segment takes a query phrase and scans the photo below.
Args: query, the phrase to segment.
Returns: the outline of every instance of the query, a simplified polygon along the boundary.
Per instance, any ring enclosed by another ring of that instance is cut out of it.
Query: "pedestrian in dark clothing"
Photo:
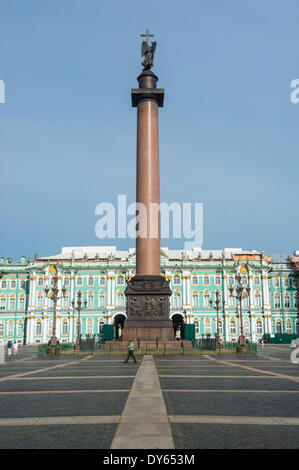
[[[13,342],[14,341],[9,340],[7,343],[8,358],[10,358],[12,354]]]
[[[128,352],[126,360],[125,359],[124,363],[127,363],[130,357],[132,357],[132,358],[136,364],[137,362],[134,355],[134,342],[133,344],[132,340],[129,340],[128,347]]]

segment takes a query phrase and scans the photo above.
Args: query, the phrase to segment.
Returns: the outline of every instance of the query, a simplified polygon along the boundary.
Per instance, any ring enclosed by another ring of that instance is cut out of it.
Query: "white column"
[[[72,270],[70,278],[70,305],[69,309],[70,313],[69,326],[69,341],[72,342],[73,342],[73,329],[75,318],[74,319],[75,311],[72,306],[72,301],[75,300],[74,293],[75,278],[75,274]]]

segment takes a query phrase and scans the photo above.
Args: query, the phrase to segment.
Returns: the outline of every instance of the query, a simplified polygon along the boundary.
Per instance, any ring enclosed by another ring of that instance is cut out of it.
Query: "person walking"
[[[16,342],[13,343],[12,352],[12,353],[15,358],[18,354],[18,343]]]
[[[8,358],[11,358],[13,345],[13,341],[12,340],[8,340],[7,344]]]
[[[132,357],[132,358],[136,364],[137,362],[134,355],[134,344],[132,340],[129,340],[128,347],[128,352],[126,360],[125,359],[124,363],[127,363],[130,357]]]

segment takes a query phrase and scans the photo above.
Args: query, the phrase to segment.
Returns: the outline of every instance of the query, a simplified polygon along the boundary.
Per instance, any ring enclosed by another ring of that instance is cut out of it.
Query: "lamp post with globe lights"
[[[246,286],[247,287],[243,287],[242,282],[242,277],[240,273],[236,274],[236,279],[237,285],[235,289],[232,287],[229,288],[230,293],[230,297],[238,299],[239,305],[240,326],[240,330],[239,343],[241,348],[242,346],[242,350],[246,348],[246,338],[244,334],[243,324],[242,307],[242,303],[243,299],[248,297],[250,293],[250,287]]]
[[[87,307],[87,300],[84,301],[84,307],[82,307],[82,294],[80,290],[77,293],[77,305],[73,299],[71,303],[72,304],[72,308],[78,312],[77,328],[76,335],[75,346],[75,350],[79,350],[80,348],[81,327],[80,314],[82,309]]]
[[[214,305],[212,299],[209,300],[210,306],[216,308],[217,315],[216,322],[216,343],[218,347],[218,354],[220,354],[220,337],[219,318],[219,313],[221,301],[221,294],[219,290],[216,290],[215,295],[216,297]],[[223,307],[224,309],[225,303],[224,299],[222,302]]]
[[[56,318],[57,304],[58,300],[66,296],[67,290],[64,285],[62,289],[61,288],[62,295],[59,296],[60,289],[58,287],[58,277],[56,267],[52,267],[52,273],[55,275],[52,277],[53,285],[51,288],[47,287],[44,289],[46,297],[53,301],[53,322],[52,335],[50,341],[48,352],[50,354],[55,354],[56,347],[57,343],[56,328]]]

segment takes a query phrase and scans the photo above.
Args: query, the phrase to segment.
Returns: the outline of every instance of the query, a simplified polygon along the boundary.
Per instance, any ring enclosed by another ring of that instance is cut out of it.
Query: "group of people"
[[[15,357],[17,356],[18,352],[18,343],[13,341],[14,340],[10,340],[7,342],[7,346],[8,358]]]

